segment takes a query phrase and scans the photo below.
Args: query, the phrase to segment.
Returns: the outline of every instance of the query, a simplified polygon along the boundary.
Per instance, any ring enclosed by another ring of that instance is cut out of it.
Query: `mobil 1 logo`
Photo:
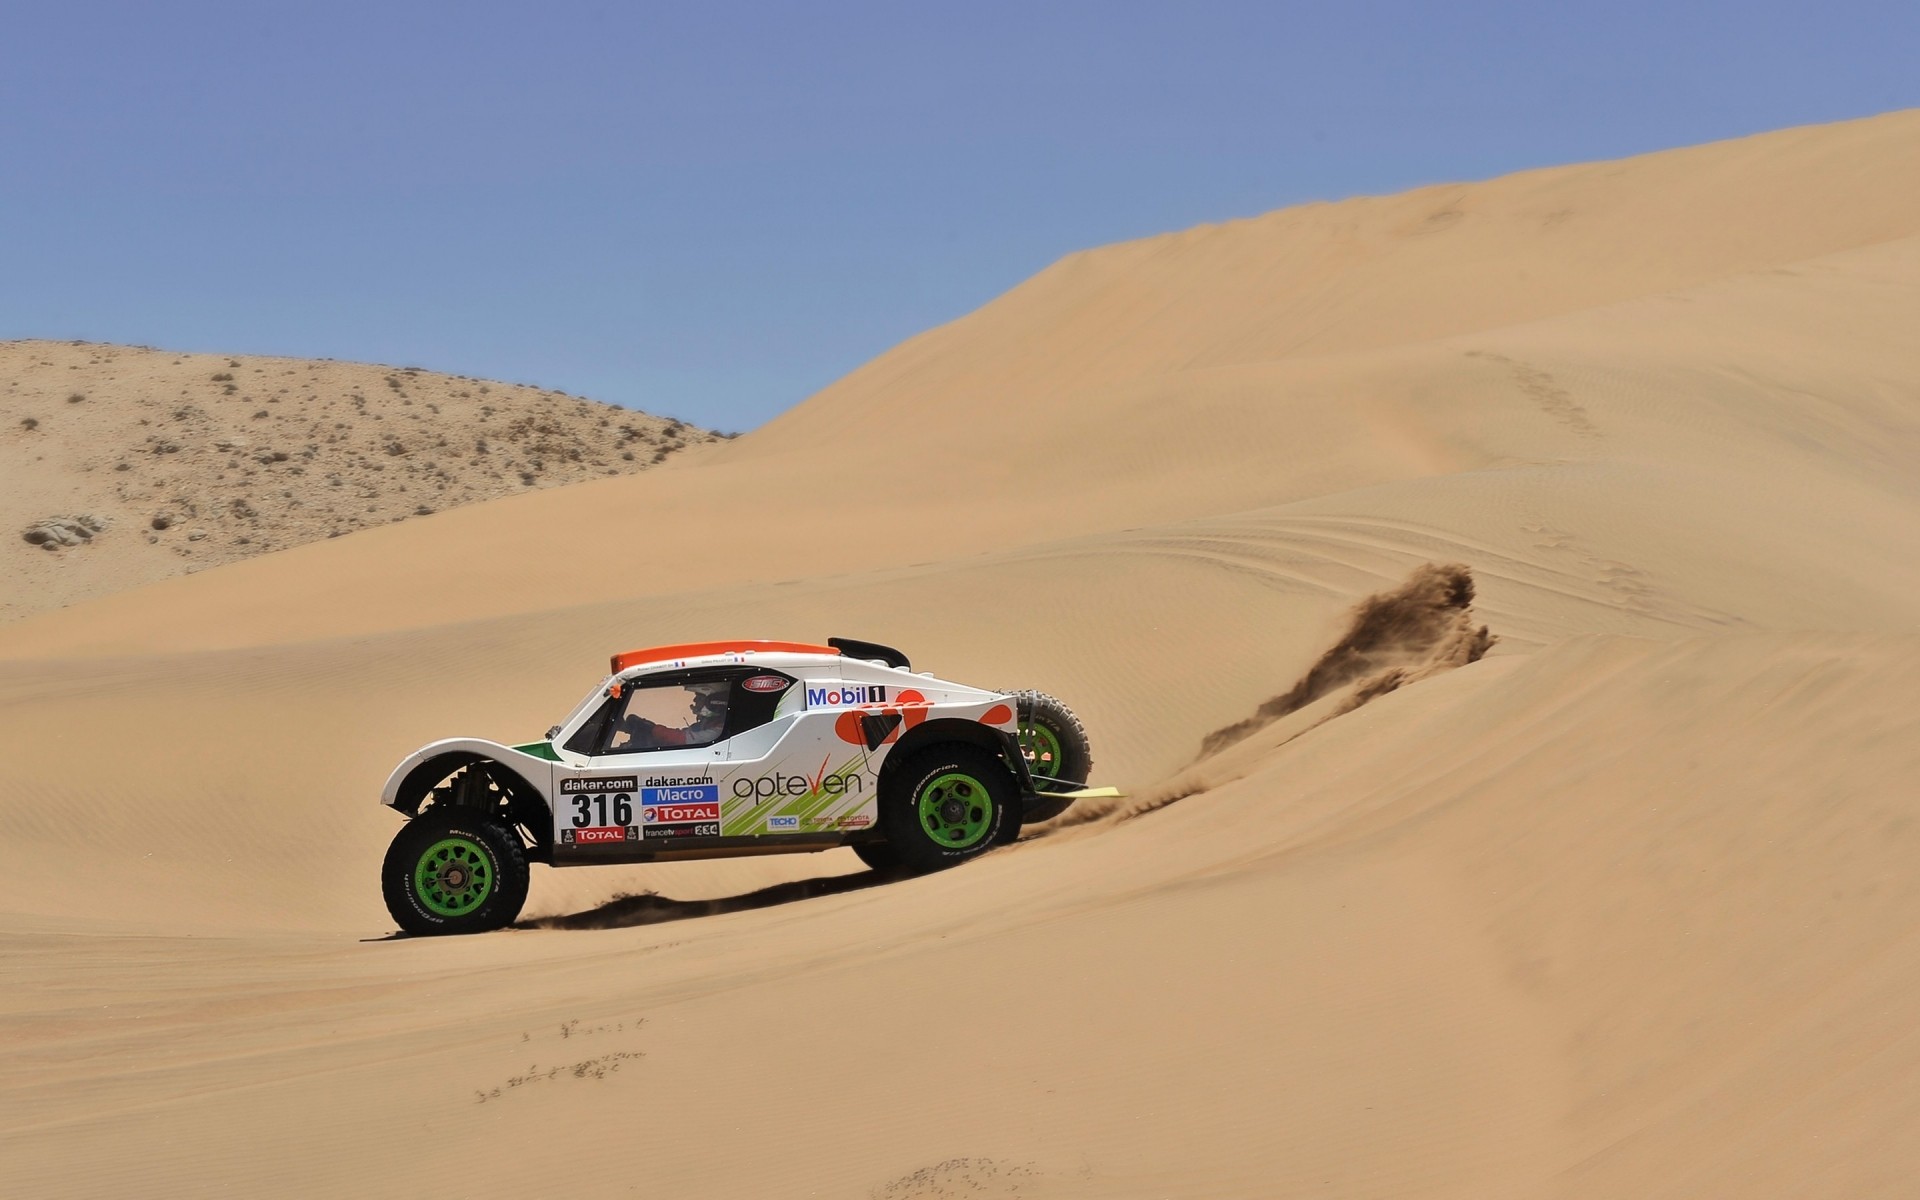
[[[558,790],[561,803],[556,814],[560,843],[564,846],[584,846],[639,841],[639,828],[635,821],[634,798],[639,789],[637,775],[577,777],[561,779]]]
[[[826,708],[859,707],[886,703],[888,689],[882,685],[823,682],[807,684],[805,692],[806,704],[809,709]]]

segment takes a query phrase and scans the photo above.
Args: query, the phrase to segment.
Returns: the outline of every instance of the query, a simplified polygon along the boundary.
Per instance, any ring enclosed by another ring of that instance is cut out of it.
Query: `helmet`
[[[723,719],[725,714],[727,689],[723,687],[708,686],[695,689],[691,703],[691,714],[696,725]]]

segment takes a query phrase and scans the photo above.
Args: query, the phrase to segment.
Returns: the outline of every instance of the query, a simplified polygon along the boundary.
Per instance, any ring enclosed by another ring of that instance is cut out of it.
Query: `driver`
[[[686,745],[701,745],[719,740],[725,721],[728,684],[713,684],[697,688],[691,703],[691,722],[683,731]]]
[[[712,684],[694,688],[690,702],[690,721],[683,729],[658,724],[636,714],[629,714],[621,720],[620,729],[627,734],[629,745],[648,748],[671,748],[707,745],[719,739],[725,722],[727,684]]]

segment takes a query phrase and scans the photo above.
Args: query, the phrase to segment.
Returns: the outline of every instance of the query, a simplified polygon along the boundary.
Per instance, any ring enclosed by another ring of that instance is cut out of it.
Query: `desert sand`
[[[975,313],[906,342],[753,434],[647,472],[473,504],[130,589],[0,625],[0,1174],[10,1195],[629,1195],[745,1197],[1900,1197],[1920,1168],[1920,364],[1920,111],[1633,158],[1301,208],[1073,255]],[[1097,780],[1128,793],[946,874],[881,884],[848,853],[536,874],[524,928],[464,939],[390,939],[376,869],[397,822],[375,799],[390,763],[433,736],[534,737],[596,681],[609,650],[706,637],[822,638],[832,633],[893,643],[939,675],[1059,694],[1093,731]],[[1328,660],[1366,603],[1433,565],[1471,573],[1473,604],[1376,643],[1299,707],[1242,725]]]
[[[0,544],[0,621],[274,551],[518,492],[643,471],[717,437],[683,422],[537,388],[401,367],[264,357],[178,353],[146,347],[27,340],[0,342],[0,509],[14,524]]]

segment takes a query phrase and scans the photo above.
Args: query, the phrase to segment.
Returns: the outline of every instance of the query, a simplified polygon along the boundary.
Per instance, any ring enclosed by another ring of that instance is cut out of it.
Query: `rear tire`
[[[449,806],[433,806],[403,826],[391,844],[382,867],[382,890],[389,912],[404,932],[419,935],[474,933],[505,927],[518,916],[527,894],[530,871],[519,834],[481,812]]]
[[[889,778],[888,792],[880,798],[880,825],[886,837],[886,846],[908,870],[923,873],[955,865],[990,849],[1007,822],[1019,820],[1014,808],[1019,802],[1012,773],[994,754],[961,742],[933,746],[917,753]]]

